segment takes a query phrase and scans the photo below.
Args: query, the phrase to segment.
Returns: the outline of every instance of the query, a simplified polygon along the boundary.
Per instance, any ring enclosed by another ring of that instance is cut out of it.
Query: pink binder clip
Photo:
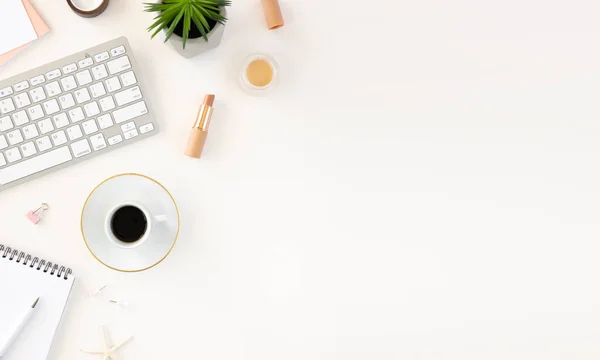
[[[26,215],[26,217],[34,224],[38,224],[41,220],[41,214],[49,208],[48,204],[44,203],[42,203],[40,207],[35,210],[31,211],[29,211]]]

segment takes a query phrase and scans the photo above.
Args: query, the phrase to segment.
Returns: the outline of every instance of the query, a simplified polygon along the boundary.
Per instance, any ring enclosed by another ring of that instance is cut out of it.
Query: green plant
[[[205,41],[208,41],[207,35],[212,28],[208,21],[211,20],[214,24],[219,23],[224,25],[227,20],[220,12],[220,7],[230,6],[232,1],[224,0],[162,0],[161,2],[155,3],[144,3],[146,12],[158,12],[154,19],[155,21],[148,29],[149,32],[154,31],[151,38],[154,38],[161,30],[166,29],[165,42],[168,41],[179,23],[183,20],[183,29],[182,34],[184,50],[190,34],[192,23],[198,29]]]

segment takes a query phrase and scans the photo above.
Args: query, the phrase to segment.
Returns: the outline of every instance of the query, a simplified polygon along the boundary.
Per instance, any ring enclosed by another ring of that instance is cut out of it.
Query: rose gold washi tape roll
[[[65,0],[73,12],[83,17],[90,18],[95,17],[101,14],[105,11],[109,4],[109,0]]]
[[[269,30],[277,29],[284,26],[284,21],[281,10],[278,0],[261,0],[265,17]]]

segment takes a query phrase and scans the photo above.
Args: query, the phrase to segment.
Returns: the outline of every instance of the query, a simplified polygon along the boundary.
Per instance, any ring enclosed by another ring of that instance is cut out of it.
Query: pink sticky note
[[[38,38],[42,37],[44,35],[50,31],[50,29],[33,6],[29,0],[22,0],[23,4],[36,33]],[[19,47],[4,54],[0,55],[0,65],[6,62],[15,56],[32,43],[30,42]]]

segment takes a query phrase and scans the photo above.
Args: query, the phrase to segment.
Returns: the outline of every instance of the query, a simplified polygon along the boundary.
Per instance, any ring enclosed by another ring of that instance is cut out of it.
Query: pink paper
[[[33,6],[29,0],[22,0],[23,4],[31,22],[37,35],[38,39],[50,31],[50,29]],[[30,42],[19,47],[4,54],[0,55],[0,66],[6,62],[15,56],[32,43]]]

